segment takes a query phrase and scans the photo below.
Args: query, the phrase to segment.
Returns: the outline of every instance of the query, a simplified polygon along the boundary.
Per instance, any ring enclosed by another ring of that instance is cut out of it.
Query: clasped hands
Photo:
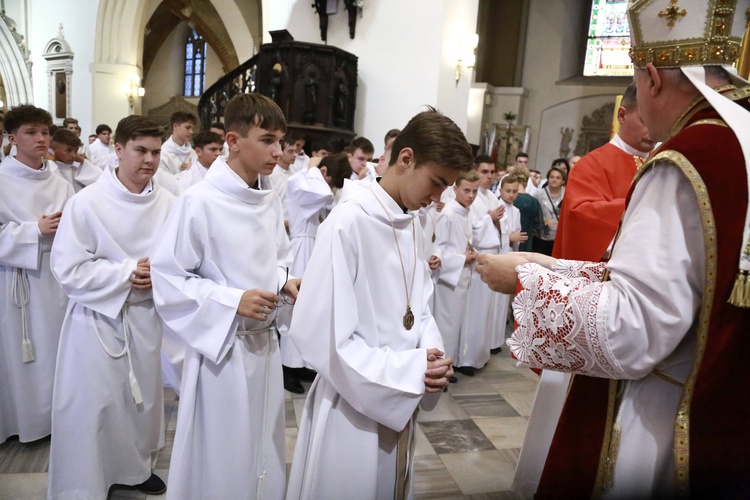
[[[427,359],[428,363],[425,375],[425,393],[437,393],[442,392],[443,388],[449,386],[449,377],[453,377],[454,373],[452,366],[452,359],[449,357],[443,357],[445,353],[436,348],[427,349]]]

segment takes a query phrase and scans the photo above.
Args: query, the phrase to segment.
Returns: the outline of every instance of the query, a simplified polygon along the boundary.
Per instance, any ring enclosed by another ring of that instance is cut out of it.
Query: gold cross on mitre
[[[676,5],[678,0],[670,0],[670,4],[664,11],[660,11],[657,15],[661,18],[666,18],[668,21],[668,27],[674,27],[675,21],[680,17],[684,17],[687,13],[685,9],[680,10],[680,8]]]

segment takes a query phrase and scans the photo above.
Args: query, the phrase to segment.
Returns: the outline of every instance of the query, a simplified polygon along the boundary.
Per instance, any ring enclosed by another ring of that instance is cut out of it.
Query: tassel
[[[22,344],[22,359],[23,363],[29,363],[35,361],[33,345],[30,339],[26,338],[28,339],[23,339]]]
[[[139,405],[143,403],[143,399],[139,385],[134,373],[131,368],[129,375],[129,378],[131,390],[135,404]]]
[[[747,272],[741,270],[736,279],[730,296],[729,303],[737,307],[746,308],[750,307],[750,298],[748,293],[750,290],[750,281],[747,277]]]

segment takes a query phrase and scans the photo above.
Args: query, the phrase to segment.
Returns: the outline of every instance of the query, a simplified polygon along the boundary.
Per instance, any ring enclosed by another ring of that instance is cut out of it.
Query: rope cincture
[[[30,288],[27,274],[25,270],[17,267],[13,275],[12,286],[12,295],[15,306],[21,309],[22,347],[22,359],[23,363],[30,363],[35,361],[34,348],[29,335],[27,312],[27,306],[30,300]]]

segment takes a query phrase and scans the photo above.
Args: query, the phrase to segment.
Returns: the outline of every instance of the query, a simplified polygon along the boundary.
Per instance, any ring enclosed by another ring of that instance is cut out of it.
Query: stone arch
[[[8,24],[8,20],[5,16],[0,14],[0,74],[5,88],[6,100],[6,106],[9,108],[20,104],[33,102],[33,93],[30,75],[30,69],[14,35],[13,26]]]

